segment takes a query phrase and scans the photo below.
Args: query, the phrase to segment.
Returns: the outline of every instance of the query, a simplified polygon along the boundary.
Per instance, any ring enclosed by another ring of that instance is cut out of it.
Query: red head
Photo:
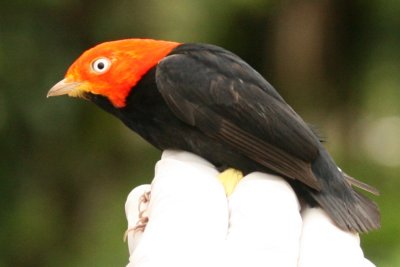
[[[54,96],[66,94],[76,97],[83,96],[87,93],[97,94],[108,98],[115,107],[120,108],[125,106],[125,100],[131,90],[148,70],[152,68],[174,48],[179,45],[179,43],[146,39],[127,39],[125,40],[113,41],[100,44],[86,51],[71,65],[66,74],[64,79],[58,83],[49,91],[47,96]]]

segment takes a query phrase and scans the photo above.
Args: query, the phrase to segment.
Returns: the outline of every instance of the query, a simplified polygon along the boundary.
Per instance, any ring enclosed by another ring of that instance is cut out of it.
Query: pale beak
[[[64,79],[54,85],[48,92],[47,95],[47,97],[58,96],[72,93],[74,90],[79,89],[77,88],[83,84],[84,83],[80,82],[69,81],[66,79]]]

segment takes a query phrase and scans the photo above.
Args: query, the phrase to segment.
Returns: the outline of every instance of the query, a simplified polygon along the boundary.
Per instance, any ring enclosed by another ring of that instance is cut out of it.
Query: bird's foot
[[[133,231],[143,232],[149,220],[147,215],[146,217],[145,213],[151,196],[151,191],[146,191],[140,198],[138,204],[139,215],[139,219],[136,225],[133,229]]]
[[[235,188],[238,183],[243,177],[243,173],[241,171],[231,168],[229,168],[219,174],[218,178],[222,184],[225,190],[226,195],[229,196],[232,194]]]
[[[127,237],[130,232],[133,232],[134,234],[138,232],[144,232],[144,231],[149,220],[148,216],[145,215],[149,201],[150,201],[151,191],[147,191],[139,198],[138,205],[138,209],[139,213],[138,216],[138,220],[135,226],[132,228],[127,229],[124,235],[124,239],[125,241]]]

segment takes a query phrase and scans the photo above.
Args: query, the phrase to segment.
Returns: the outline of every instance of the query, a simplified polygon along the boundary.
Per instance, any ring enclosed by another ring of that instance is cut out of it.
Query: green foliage
[[[400,21],[399,16],[400,2],[360,1],[228,1],[121,1],[95,1],[39,0],[35,1],[1,1],[0,6],[0,249],[0,266],[122,266],[128,261],[127,246],[121,241],[126,226],[123,206],[128,193],[135,185],[151,182],[154,165],[160,154],[109,115],[88,103],[63,97],[48,100],[45,96],[49,88],[62,77],[68,67],[79,54],[96,43],[108,40],[135,37],[146,37],[187,42],[205,42],[217,44],[234,51],[256,68],[278,89],[291,105],[311,123],[317,125],[328,141],[327,146],[341,167],[352,175],[378,187],[382,193],[376,200],[382,208],[382,230],[361,237],[365,254],[379,266],[400,266],[400,255],[398,202],[400,152],[392,150],[398,146],[398,139],[387,131],[399,130],[396,125],[382,128],[382,119],[399,117]],[[383,162],[376,159],[375,153],[379,155],[390,155],[398,160]]]

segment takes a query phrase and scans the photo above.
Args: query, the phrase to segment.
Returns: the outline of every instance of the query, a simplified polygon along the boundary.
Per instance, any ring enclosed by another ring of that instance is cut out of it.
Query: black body
[[[363,232],[378,228],[380,223],[379,212],[375,204],[352,189],[351,183],[364,189],[368,187],[341,172],[310,128],[293,110],[264,78],[236,55],[216,46],[196,44],[183,44],[174,49],[171,53],[150,70],[132,90],[126,101],[126,107],[117,110],[105,97],[90,95],[90,99],[104,109],[120,118],[126,125],[159,149],[178,149],[192,152],[208,160],[220,168],[232,167],[247,173],[254,171],[259,171],[277,174],[287,179],[299,196],[305,199],[308,204],[321,206],[341,229],[352,231]]]

